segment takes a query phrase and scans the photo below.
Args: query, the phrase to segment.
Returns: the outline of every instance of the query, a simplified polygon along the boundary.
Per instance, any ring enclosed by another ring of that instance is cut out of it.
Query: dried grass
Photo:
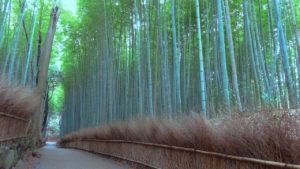
[[[115,140],[121,140],[138,142],[153,143],[169,145],[196,149],[244,157],[248,157],[293,164],[300,164],[300,115],[286,113],[274,115],[271,113],[258,113],[250,116],[238,115],[213,124],[208,121],[203,119],[199,116],[195,116],[174,121],[174,120],[148,119],[112,124],[95,128],[84,129],[70,134],[61,139],[61,145],[65,144],[69,142],[78,141],[82,139]]]
[[[28,119],[33,112],[34,112],[38,105],[38,97],[30,90],[26,88],[13,85],[11,85],[3,81],[0,81],[0,112],[1,112],[13,115],[19,117],[23,118]]]
[[[30,90],[26,88],[13,85],[7,83],[3,81],[0,81],[0,113],[1,111],[0,118],[0,139],[8,139],[26,136],[29,123],[28,121],[31,116],[34,112],[38,106],[39,102],[38,101],[39,98]]]
[[[299,169],[299,166],[291,165],[286,165],[282,163],[279,163],[267,161],[259,161],[252,159],[248,159],[240,157],[235,158],[224,156],[216,155],[212,153],[208,154],[207,152],[201,152],[190,149],[176,147],[171,147],[160,145],[137,143],[133,143],[121,141],[107,141],[85,140],[80,140],[82,141],[77,141],[65,143],[64,147],[77,149],[84,150],[95,153],[98,153],[115,157],[119,157],[122,159],[133,161],[151,166],[146,168],[181,169],[284,169]],[[131,166],[132,168],[141,169],[145,167],[140,166]]]

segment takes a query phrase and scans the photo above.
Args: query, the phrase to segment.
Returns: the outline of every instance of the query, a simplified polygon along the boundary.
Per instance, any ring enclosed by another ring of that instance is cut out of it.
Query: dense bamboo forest
[[[227,115],[233,112],[257,111],[264,109],[278,109],[297,108],[299,104],[300,46],[298,29],[300,5],[299,0],[268,0],[250,1],[246,0],[234,1],[222,0],[210,1],[206,0],[196,1],[191,0],[181,1],[168,0],[120,1],[84,1],[79,0],[77,16],[66,15],[61,22],[63,37],[59,43],[64,44],[63,51],[63,80],[62,84],[65,93],[64,112],[62,118],[62,134],[82,128],[115,121],[120,121],[148,116],[167,116],[172,117],[193,112],[200,113],[205,117],[210,118]]]
[[[300,0],[107,0],[0,0],[0,168],[9,168],[17,163],[24,152],[38,149],[49,138],[59,141],[58,146],[85,150],[106,155],[124,158],[130,161],[158,168],[174,169],[195,168],[232,168],[300,168],[300,113]],[[14,161],[7,167],[3,165],[8,161]],[[14,156],[14,160],[4,159]]]
[[[46,107],[53,112],[62,112],[61,130],[63,134],[78,129],[105,123],[145,117],[166,117],[173,118],[192,113],[200,113],[203,117],[210,118],[229,115],[233,112],[245,112],[269,109],[291,109],[298,108],[300,100],[300,64],[299,15],[300,5],[298,0],[260,0],[256,1],[242,0],[236,2],[225,0],[210,1],[206,0],[185,1],[165,0],[150,0],[102,1],[98,0],[88,1],[79,0],[71,3],[78,9],[73,11],[63,10],[54,42],[49,71]],[[0,37],[0,57],[2,78],[31,88],[35,87],[39,79],[40,63],[43,48],[46,48],[43,41],[46,36],[51,8],[56,2],[40,0],[1,0],[0,5],[1,18]]]

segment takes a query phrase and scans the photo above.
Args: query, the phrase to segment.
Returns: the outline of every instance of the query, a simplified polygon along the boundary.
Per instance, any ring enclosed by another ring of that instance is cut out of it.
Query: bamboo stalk
[[[28,123],[28,120],[23,118],[19,117],[9,114],[1,112],[0,111],[0,116],[2,116],[14,119]]]
[[[155,147],[160,148],[164,148],[174,150],[190,152],[204,155],[218,157],[231,160],[244,162],[258,164],[271,167],[275,167],[289,169],[300,169],[300,165],[291,164],[279,162],[265,160],[252,158],[246,157],[242,157],[213,152],[204,151],[190,148],[179,147],[175,146],[164,145],[160,144],[150,143],[137,142],[120,140],[106,140],[86,139],[80,139],[82,140],[77,140],[80,141],[94,142],[111,143],[124,143],[140,145],[147,146]]]

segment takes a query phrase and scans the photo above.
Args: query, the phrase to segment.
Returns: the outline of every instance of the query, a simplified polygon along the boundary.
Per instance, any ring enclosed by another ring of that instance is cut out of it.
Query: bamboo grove
[[[63,65],[65,98],[64,111],[62,117],[62,134],[82,128],[115,121],[120,121],[147,116],[163,116],[174,117],[192,112],[199,112],[208,118],[223,115],[227,115],[232,111],[251,111],[274,108],[278,109],[299,107],[300,95],[300,43],[299,39],[300,5],[300,0],[240,0],[236,1],[222,0],[118,0],[94,0],[88,1],[78,0],[78,16],[67,15],[62,21],[63,32],[65,37],[60,42],[64,44]]]
[[[47,85],[50,56],[57,23],[59,15],[59,10],[55,1],[49,0],[0,0],[0,66],[1,100],[1,109],[2,113],[9,113],[13,115],[21,116],[26,113],[26,120],[30,119],[29,127],[33,142],[38,141],[39,136],[42,127],[44,132],[47,123],[48,111],[48,93],[49,89]],[[18,130],[15,124],[10,124],[10,129]],[[2,131],[10,130],[4,127]]]
[[[0,3],[0,52],[1,77],[7,80],[7,81],[16,82],[25,86],[31,87],[35,87],[38,79],[39,60],[41,59],[41,53],[44,46],[44,40],[46,36],[51,9],[53,3],[51,1],[29,0],[1,0]]]

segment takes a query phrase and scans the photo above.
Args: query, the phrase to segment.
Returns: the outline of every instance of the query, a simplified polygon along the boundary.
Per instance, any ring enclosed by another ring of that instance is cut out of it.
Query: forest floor
[[[99,155],[94,154],[83,151],[70,149],[65,149],[57,148],[54,143],[47,143],[47,145],[40,149],[39,154],[40,152],[41,156],[39,159],[35,159],[34,165],[33,165],[32,169],[130,169],[130,167],[118,162],[102,157]]]

